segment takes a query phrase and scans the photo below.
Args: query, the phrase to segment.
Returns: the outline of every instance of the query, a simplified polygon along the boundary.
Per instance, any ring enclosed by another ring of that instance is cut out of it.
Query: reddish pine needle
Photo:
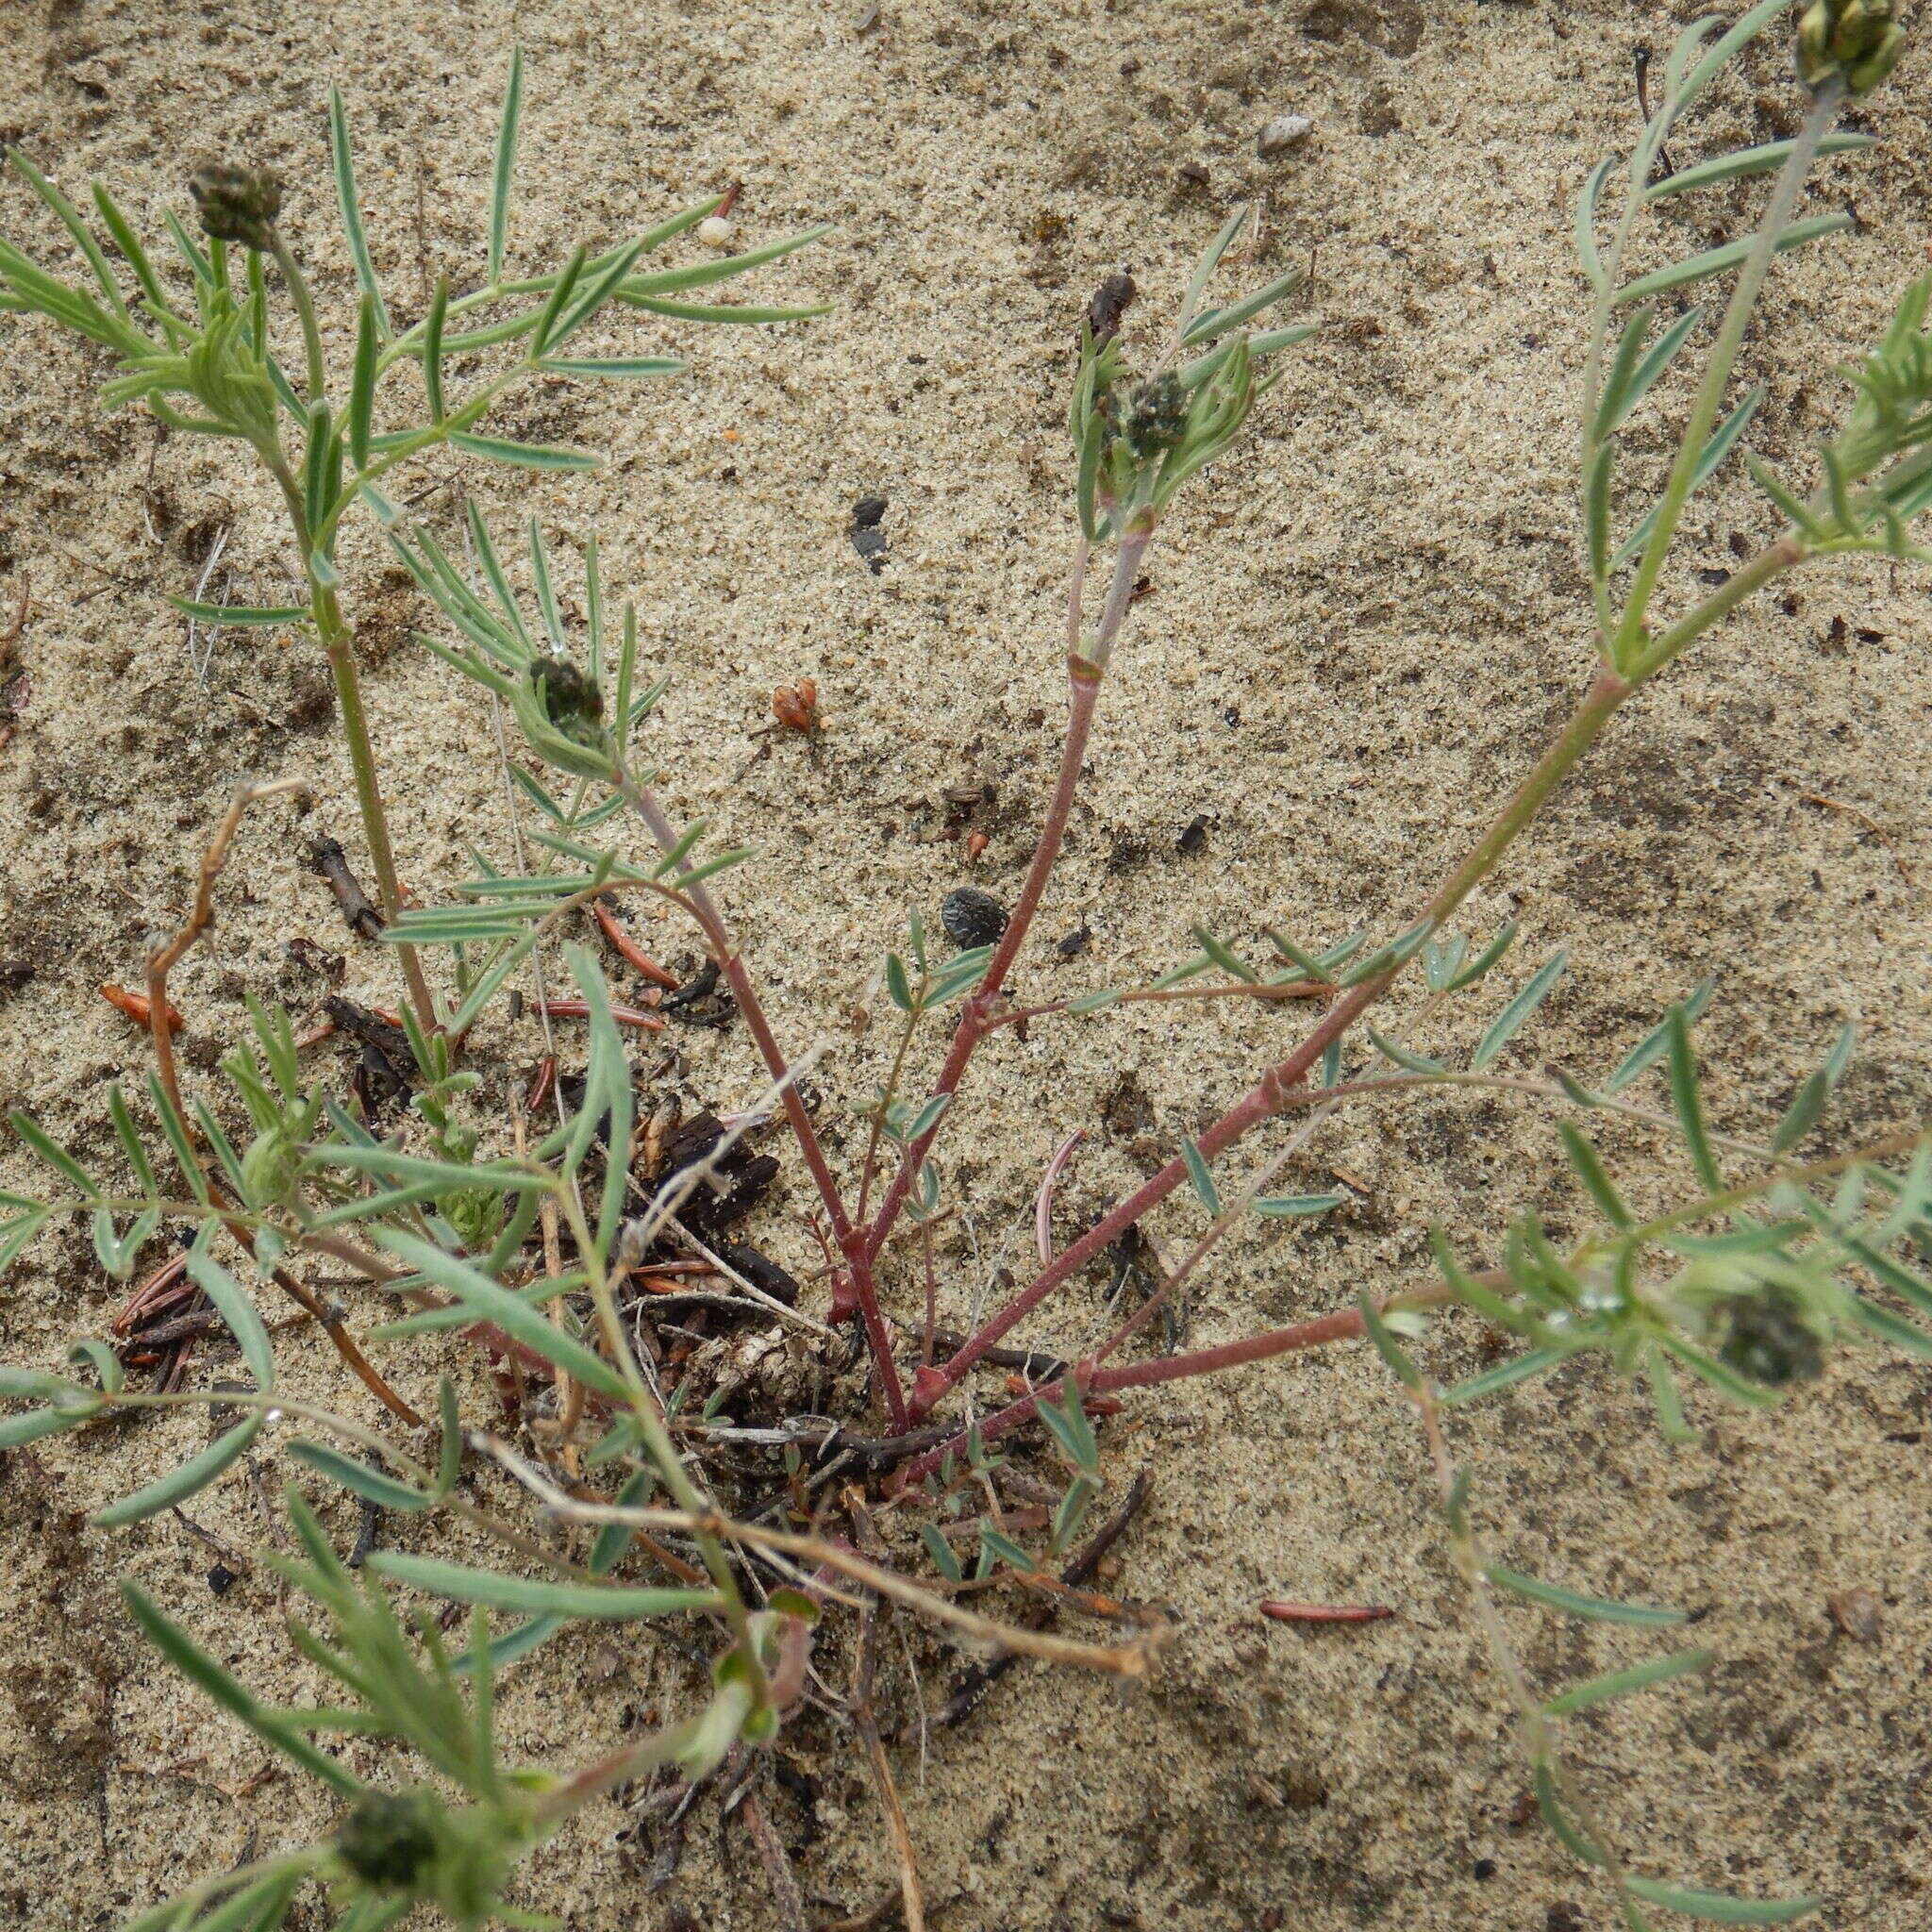
[[[1277,1600],[1264,1600],[1257,1606],[1262,1615],[1277,1621],[1295,1623],[1342,1623],[1357,1624],[1379,1621],[1393,1617],[1396,1613],[1391,1607],[1379,1606],[1326,1606]]]
[[[108,983],[99,988],[100,995],[140,1025],[148,1026],[150,1019],[150,1001],[146,995],[130,991],[117,984]],[[185,1030],[185,1021],[174,1002],[168,1001],[167,1011],[171,1027],[176,1030]]]
[[[632,968],[667,990],[676,991],[680,984],[679,980],[658,962],[636,945],[608,909],[601,902],[593,902],[591,909],[598,925],[608,941]]]
[[[663,1030],[666,1023],[661,1019],[633,1008],[612,1005],[610,1014],[617,1024],[650,1030]],[[533,1003],[550,1018],[587,1018],[591,1009],[584,1001],[573,999],[561,999]]]

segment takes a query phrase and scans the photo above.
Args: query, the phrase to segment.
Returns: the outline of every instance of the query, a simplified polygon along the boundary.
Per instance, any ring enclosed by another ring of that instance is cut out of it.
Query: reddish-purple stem
[[[1030,927],[1057,861],[1071,815],[1108,657],[1125,615],[1141,558],[1152,537],[1151,529],[1129,534],[1120,544],[1108,594],[1091,642],[1083,649],[1080,620],[1087,544],[1083,542],[1072,575],[1068,617],[1069,717],[1058,781],[1021,893],[977,991],[965,1001],[956,1033],[931,1094],[951,1096],[957,1090],[974,1052],[994,1024],[1000,991]],[[944,1117],[906,1150],[877,1213],[862,1236],[866,1258],[874,1257],[892,1228]]]
[[[907,1399],[892,1357],[891,1338],[878,1301],[861,1232],[852,1223],[805,1104],[746,968],[715,903],[702,883],[674,880],[695,916],[767,1068],[777,1086],[787,1120],[830,1220],[834,1235],[852,1270],[852,1292],[861,1317],[893,1430],[903,1434],[908,1423]],[[653,794],[625,774],[621,786],[662,848],[674,850],[678,836]]]
[[[1205,1374],[1302,1350],[1361,1338],[1366,1333],[1360,1309],[1354,1308],[1208,1348],[1112,1368],[1095,1367],[1091,1361],[1075,1366],[1071,1378],[1086,1397]],[[1066,1377],[1033,1391],[976,1424],[978,1441],[991,1441],[1033,1418],[1040,1401],[1057,1399]],[[964,1430],[905,1464],[897,1478],[901,1487],[920,1481],[965,1445],[968,1432]],[[1404,1308],[1439,1307],[1454,1299],[1445,1284],[1403,1294],[1399,1299]]]

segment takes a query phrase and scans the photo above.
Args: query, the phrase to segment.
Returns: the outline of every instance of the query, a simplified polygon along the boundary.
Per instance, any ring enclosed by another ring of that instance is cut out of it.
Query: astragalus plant
[[[689,1779],[746,1766],[785,1723],[803,1721],[808,1685],[863,1741],[890,1819],[900,1818],[866,1685],[877,1607],[893,1603],[993,1646],[1127,1674],[1146,1669],[1158,1620],[1106,1645],[998,1622],[967,1607],[970,1592],[1056,1588],[1055,1602],[1121,1615],[1045,1574],[1060,1568],[1108,1480],[1099,1424],[1129,1391],[1365,1341],[1381,1353],[1422,1426],[1453,1555],[1514,1708],[1544,1818],[1611,1889],[1629,1928],[1661,1909],[1728,1924],[1782,1923],[1805,1899],[1769,1902],[1648,1876],[1623,1852],[1559,1751],[1567,1718],[1704,1667],[1685,1649],[1579,1685],[1540,1689],[1506,1632],[1498,1593],[1569,1615],[1666,1630],[1679,1612],[1501,1567],[1457,1466],[1447,1420],[1459,1407],[1581,1356],[1641,1388],[1670,1439],[1692,1434],[1694,1404],[1770,1407],[1840,1348],[1870,1341],[1932,1357],[1932,1127],[1840,1152],[1815,1143],[1855,1045],[1850,1027],[1782,1116],[1753,1139],[1714,1133],[1705,1117],[1693,1030],[1707,981],[1603,1074],[1522,1074],[1501,1062],[1566,969],[1560,953],[1479,1011],[1515,927],[1469,936],[1453,924],[1612,717],[1770,584],[1860,551],[1920,564],[1914,523],[1932,505],[1932,276],[1910,286],[1883,339],[1846,373],[1849,410],[1808,475],[1779,476],[1749,452],[1757,391],[1736,391],[1736,365],[1781,251],[1821,242],[1848,218],[1797,218],[1819,157],[1866,144],[1833,130],[1846,98],[1879,84],[1902,35],[1876,0],[1818,0],[1795,23],[1801,130],[1660,173],[1664,146],[1714,75],[1789,11],[1687,27],[1635,150],[1590,174],[1577,204],[1576,247],[1593,305],[1576,419],[1581,533],[1597,642],[1574,709],[1463,858],[1395,930],[1320,943],[1269,928],[1276,957],[1261,965],[1198,926],[1191,954],[1148,986],[1108,987],[1071,1001],[1021,1006],[1008,983],[1046,902],[1108,685],[1132,674],[1134,591],[1173,498],[1198,487],[1274,381],[1274,361],[1309,331],[1264,325],[1299,275],[1210,300],[1220,260],[1241,231],[1238,210],[1208,247],[1170,329],[1141,356],[1114,299],[1095,304],[1073,378],[1074,556],[1066,602],[1067,724],[1057,783],[1016,904],[948,910],[952,950],[914,913],[879,983],[898,1018],[878,1054],[877,1086],[842,1172],[758,990],[755,948],[724,906],[757,889],[749,856],[676,824],[633,750],[663,687],[639,685],[639,626],[627,605],[613,613],[593,545],[565,584],[536,518],[513,551],[474,509],[454,533],[404,514],[378,488],[388,473],[437,441],[538,467],[577,460],[481,436],[487,408],[522,375],[545,369],[616,376],[660,373],[655,358],[558,358],[566,341],[617,303],[710,320],[764,320],[802,311],[703,308],[673,298],[810,238],[643,276],[636,260],[706,210],[550,275],[505,279],[515,84],[500,146],[485,285],[392,325],[363,244],[340,104],[335,109],[341,205],[361,282],[355,369],[337,408],[309,302],[274,224],[275,192],[244,170],[197,180],[207,253],[174,223],[193,303],[172,298],[112,202],[95,191],[133,294],[50,183],[27,177],[75,237],[98,293],[58,281],[11,248],[0,257],[7,306],[50,315],[122,358],[110,397],[247,443],[281,483],[309,591],[308,606],[259,615],[311,627],[338,671],[386,929],[408,980],[414,1120],[385,1127],[308,1077],[287,1015],[262,1008],[225,1068],[232,1096],[181,1093],[168,1044],[165,969],[206,927],[221,841],[204,868],[202,905],[152,974],[151,1129],[118,1091],[108,1096],[126,1174],[110,1182],[17,1116],[25,1145],[58,1177],[51,1195],[8,1197],[8,1258],[53,1219],[92,1217],[101,1265],[129,1275],[165,1229],[193,1236],[184,1265],[252,1376],[252,1385],[136,1391],[115,1349],[76,1342],[71,1371],[7,1370],[6,1392],[37,1405],[0,1425],[0,1442],[87,1429],[129,1409],[227,1404],[238,1417],[203,1455],[100,1512],[111,1525],[165,1509],[212,1481],[272,1431],[307,1474],[424,1525],[444,1515],[495,1540],[497,1566],[377,1551],[366,1568],[389,1583],[473,1607],[460,1657],[419,1612],[413,1638],[378,1582],[353,1578],[292,1488],[289,1510],[306,1559],[275,1565],[330,1621],[294,1640],[340,1683],[340,1708],[272,1710],[131,1590],[137,1618],[220,1703],[341,1796],[343,1818],[328,1840],[209,1879],[135,1923],[200,1931],[280,1924],[298,1891],[325,1881],[341,1925],[364,1929],[432,1902],[458,1924],[541,1923],[505,1900],[519,1856],[594,1797],[665,1765]],[[962,1204],[949,1200],[934,1150],[967,1103],[974,1058],[1008,1027],[1105,1024],[1114,1008],[1193,1000],[1309,1002],[1320,1017],[1171,1159],[1058,1254],[1042,1177],[1040,1270],[991,1313],[946,1327],[973,1294],[941,1274],[934,1232]],[[1417,1091],[1506,1091],[1545,1104],[1592,1223],[1560,1240],[1537,1215],[1497,1229],[1491,1255],[1458,1256],[1440,1236],[1427,1282],[1364,1282],[1355,1307],[1215,1347],[1149,1353],[1148,1325],[1237,1225],[1321,1216],[1334,1196],[1282,1191],[1282,1174],[1341,1108],[1397,1105]],[[481,866],[443,904],[405,909],[394,886],[352,669],[332,540],[358,500],[386,525],[393,551],[444,622],[425,642],[504,707],[536,769],[516,770],[542,865]],[[562,955],[590,1026],[582,1080],[553,1094],[556,1120],[483,1117],[463,1041],[480,1014],[594,915],[622,942],[607,904],[654,899],[691,923],[762,1058],[767,1077],[695,1157],[667,1172],[591,952]],[[491,1678],[573,1618],[697,1620],[717,1658],[710,1698],[661,1730],[579,1770],[506,1766],[491,1735]],[[639,1284],[673,1241],[707,1257],[726,1303],[776,1314],[845,1394],[847,1411],[741,1427],[688,1367],[672,1388]],[[817,1199],[822,1302],[790,1307],[689,1236],[682,1213],[766,1117],[783,1118]],[[316,1300],[294,1273],[319,1257],[408,1311],[358,1340],[331,1317],[337,1346],[404,1426],[374,1430],[279,1389],[251,1282]],[[1750,464],[1769,534],[1722,584],[1694,594],[1673,566],[1691,495],[1730,458]],[[1177,1257],[1110,1331],[1084,1349],[1055,1345],[1058,1293],[1156,1217]],[[1652,206],[1719,184],[1769,178],[1757,230],[1690,258],[1632,275],[1628,260]],[[521,1441],[461,1414],[434,1332],[458,1331],[517,1366]],[[1611,1173],[1586,1130],[1593,1113],[1669,1129],[1681,1177]],[[1426,1367],[1438,1324],[1484,1323],[1520,1349],[1477,1377],[1442,1389]],[[431,1774],[377,1790],[311,1740],[370,1731],[409,1745]],[[378,385],[406,363],[424,382],[422,426],[378,432]],[[291,298],[308,373],[298,385],[274,360],[268,264]],[[473,1501],[464,1457],[489,1457],[532,1506],[510,1519]],[[450,355],[504,348],[512,360],[458,402],[443,392]],[[1625,437],[1675,412],[1680,427],[1659,470]],[[824,1673],[833,1644],[858,1649],[855,1690],[841,1701]],[[797,1922],[783,1853],[760,1838],[782,1921]],[[904,1911],[924,1924],[916,1873],[899,1826]],[[1050,1487],[1008,1439],[1037,1424]],[[1462,1048],[1425,1055],[1406,1042],[1463,1028]],[[725,1449],[768,1459],[754,1491]],[[581,1558],[557,1524],[597,1529]],[[1401,991],[1416,995],[1400,1024],[1383,1016]]]

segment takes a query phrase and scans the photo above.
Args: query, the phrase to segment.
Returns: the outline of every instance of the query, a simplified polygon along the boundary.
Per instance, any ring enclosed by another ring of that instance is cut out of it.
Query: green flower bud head
[[[1904,34],[1894,18],[1893,0],[1814,0],[1801,17],[1798,35],[1798,64],[1802,81],[1816,92],[1835,75],[1840,76],[1847,92],[1866,92],[1887,77],[1903,51]]]
[[[257,1135],[242,1157],[241,1181],[250,1203],[268,1205],[285,1200],[296,1185],[302,1158],[298,1147],[286,1132],[277,1126]]]
[[[512,691],[512,707],[530,747],[548,763],[579,775],[607,779],[612,771],[610,739],[602,723],[604,705],[599,689],[574,664],[562,658],[538,657]]]
[[[1128,394],[1121,413],[1120,437],[1133,457],[1142,461],[1164,453],[1177,442],[1188,424],[1190,398],[1177,374],[1170,371],[1139,385]]]
[[[196,169],[191,176],[189,185],[198,208],[205,232],[216,240],[238,242],[255,251],[266,250],[273,245],[273,225],[283,203],[280,180],[271,172],[221,163],[209,163]]]
[[[391,1892],[414,1890],[424,1880],[439,1848],[434,1814],[421,1794],[371,1793],[361,1799],[337,1832],[336,1850],[350,1872],[374,1889]]]
[[[1718,1351],[1721,1358],[1747,1379],[1767,1387],[1781,1388],[1798,1381],[1816,1380],[1823,1371],[1823,1356],[1818,1337],[1807,1319],[1804,1300],[1789,1287],[1773,1284],[1756,1293],[1726,1298],[1716,1309],[1724,1324],[1724,1337]]]

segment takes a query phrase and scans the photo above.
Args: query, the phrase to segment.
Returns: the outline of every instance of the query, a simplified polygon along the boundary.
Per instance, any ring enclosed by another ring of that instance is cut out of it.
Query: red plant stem
[[[1085,1397],[1127,1388],[1145,1387],[1212,1373],[1298,1351],[1362,1338],[1366,1332],[1359,1308],[1352,1308],[1310,1321],[1200,1350],[1112,1368],[1096,1367],[1091,1359],[1075,1367],[1071,1375],[1037,1389],[977,1424],[976,1434],[983,1442],[991,1441],[1032,1419],[1041,1401],[1058,1401],[1066,1380],[1072,1379]],[[904,1465],[896,1480],[901,1487],[920,1481],[965,1445],[969,1434],[965,1428]],[[1425,1309],[1449,1305],[1455,1296],[1446,1284],[1438,1284],[1391,1298],[1382,1308]]]
[[[850,1217],[784,1053],[778,1043],[753,982],[717,907],[701,881],[685,884],[675,878],[672,882],[683,895],[726,980],[766,1067],[777,1086],[788,1123],[831,1223],[835,1238],[852,1271],[851,1285],[894,1433],[905,1433],[908,1417],[907,1398],[892,1357],[891,1337],[879,1305],[864,1239]],[[677,834],[652,792],[620,771],[620,788],[665,852],[676,848]]]
[[[1080,621],[1089,545],[1083,540],[1073,568],[1068,614],[1069,718],[1057,784],[1021,893],[977,991],[965,1001],[948,1053],[931,1095],[953,1095],[975,1050],[994,1026],[1000,991],[1026,937],[1063,844],[1108,658],[1124,618],[1141,559],[1153,535],[1150,528],[1128,534],[1120,544],[1109,591],[1092,639],[1084,649]],[[894,1224],[944,1116],[906,1150],[877,1213],[863,1236],[867,1259],[876,1256]]]
[[[1117,1006],[1143,1002],[1207,1001],[1228,998],[1257,998],[1265,1001],[1335,997],[1338,990],[1333,982],[1303,979],[1264,984],[1239,983],[1203,988],[1179,987],[1133,991],[1121,993],[1112,1004]],[[1069,999],[1004,1011],[990,1024],[991,1031],[1064,1013],[1075,1001]]]
[[[1475,847],[1424,908],[1422,917],[1439,924],[1493,868],[1509,845],[1638,685],[1601,670],[1566,726],[1499,813]],[[912,1419],[916,1422],[1023,1318],[1189,1177],[1187,1164],[1177,1157],[1062,1253],[1029,1286],[985,1324],[938,1373],[927,1379],[913,1405]],[[1404,969],[1399,963],[1351,988],[1288,1058],[1268,1069],[1256,1086],[1197,1139],[1203,1157],[1211,1159],[1291,1102],[1289,1097],[1333,1041],[1338,1041],[1393,984]],[[1155,1366],[1164,1368],[1191,1357],[1172,1357]]]

